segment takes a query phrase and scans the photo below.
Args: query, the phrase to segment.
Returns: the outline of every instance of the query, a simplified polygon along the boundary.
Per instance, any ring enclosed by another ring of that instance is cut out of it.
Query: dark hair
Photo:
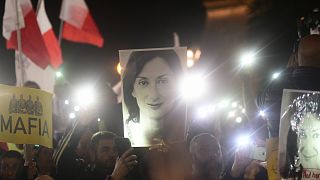
[[[104,139],[111,140],[115,139],[117,136],[117,135],[111,132],[107,131],[100,131],[94,134],[93,135],[90,142],[90,148],[95,149],[96,149],[99,142],[99,141]]]
[[[6,152],[1,156],[1,160],[5,158],[15,158],[19,160],[23,163],[24,161],[22,154],[17,151],[11,150],[10,150]]]
[[[2,166],[2,160],[5,158],[14,158],[18,160],[19,162],[19,167],[17,169],[15,179],[24,179],[23,177],[27,176],[26,175],[23,168],[24,160],[22,154],[17,151],[11,150],[10,150],[6,152],[1,156],[1,161],[0,165]]]
[[[32,81],[28,81],[26,82],[25,82],[23,86],[26,87],[38,89],[42,89],[40,87],[36,82]]]
[[[286,167],[280,172],[282,176],[286,178],[289,177],[301,177],[303,168],[302,164],[295,160],[299,157],[299,147],[298,143],[300,132],[301,131],[299,125],[303,123],[305,116],[309,113],[314,114],[319,121],[320,105],[319,103],[320,99],[320,93],[306,93],[301,95],[294,99],[291,105],[290,104],[288,112],[292,111],[292,116],[290,120],[290,128],[287,137],[287,144],[286,148],[287,148]]]
[[[168,50],[164,50],[142,51],[138,51],[132,52],[130,56],[124,72],[123,79],[123,94],[124,102],[127,108],[129,114],[129,118],[127,119],[127,123],[130,121],[139,122],[140,116],[139,112],[139,108],[136,99],[132,95],[136,78],[141,72],[144,66],[150,61],[157,57],[162,58],[168,65],[174,73],[178,75],[183,73],[183,71],[179,57],[173,49],[169,49]]]
[[[221,149],[219,141],[214,135],[207,133],[201,133],[197,135],[192,138],[189,145],[189,149],[190,153],[194,153],[195,149],[194,151],[194,146],[195,146],[199,139],[203,138],[210,139],[214,140],[219,146],[220,152],[221,150]]]

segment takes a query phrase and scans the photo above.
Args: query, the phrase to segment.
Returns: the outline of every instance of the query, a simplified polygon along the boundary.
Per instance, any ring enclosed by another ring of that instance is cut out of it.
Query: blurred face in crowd
[[[150,118],[155,120],[159,120],[169,113],[173,108],[177,90],[176,86],[177,82],[176,77],[174,73],[168,65],[162,58],[157,57],[146,63],[141,72],[136,78],[133,91],[132,96],[136,98],[140,111],[140,116],[146,116]]]
[[[304,116],[302,127],[300,130],[298,137],[298,142],[300,139],[300,144],[298,154],[299,152],[300,161],[304,168],[315,168],[320,169],[320,120],[318,120],[316,115],[314,114],[309,113]]]
[[[79,141],[76,151],[79,156],[85,158],[86,161],[87,159],[88,157],[89,159],[89,146],[91,138],[93,134],[93,132],[91,132],[88,128],[82,135]]]
[[[42,147],[40,151],[39,150],[38,155],[37,162],[39,166],[41,165],[42,167],[47,168],[48,172],[50,170],[52,169],[50,169],[53,164],[52,165],[53,161],[52,160],[53,150],[52,148]]]
[[[1,179],[6,180],[13,180],[15,179],[19,169],[22,168],[19,166],[22,166],[21,161],[16,158],[8,158],[6,157],[2,159],[1,164]]]
[[[209,173],[214,173],[219,174],[221,170],[222,166],[222,155],[220,146],[218,141],[212,137],[210,136],[200,136],[193,145],[193,150],[192,154],[193,158],[193,164],[198,167],[201,171]]]
[[[117,156],[117,154],[115,150],[114,140],[112,139],[101,139],[98,143],[96,151],[96,164],[102,167],[109,168],[113,168],[115,164]]]

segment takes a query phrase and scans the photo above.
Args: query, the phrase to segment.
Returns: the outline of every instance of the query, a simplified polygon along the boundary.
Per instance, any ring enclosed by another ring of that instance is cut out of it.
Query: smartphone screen
[[[253,146],[255,145],[251,146],[252,147],[249,154],[249,158],[257,160],[264,161],[266,160],[266,149],[265,147]]]
[[[116,151],[118,152],[119,157],[122,156],[123,153],[127,151],[127,150],[131,148],[131,143],[129,139],[128,138],[124,138],[120,137],[119,138],[115,138],[114,142],[115,144]]]

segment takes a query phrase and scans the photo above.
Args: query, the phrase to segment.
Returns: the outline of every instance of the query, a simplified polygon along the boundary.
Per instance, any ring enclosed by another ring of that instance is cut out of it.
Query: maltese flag
[[[23,84],[27,81],[31,81],[35,82],[39,85],[41,89],[52,93],[54,92],[55,76],[55,72],[53,68],[57,68],[63,63],[62,59],[61,50],[56,37],[54,33],[50,22],[47,16],[45,9],[45,5],[44,0],[39,0],[39,7],[37,15],[37,20],[44,42],[49,54],[50,58],[50,62],[51,66],[48,66],[44,69],[38,66],[22,53],[21,57],[22,63],[19,62],[17,57],[18,55],[16,52],[16,64],[15,62],[16,76],[17,84]]]
[[[43,36],[44,42],[48,51],[50,58],[50,63],[53,68],[57,68],[63,63],[61,49],[60,47],[57,39],[52,28],[52,26],[50,22],[46,13],[44,0],[39,0],[40,6],[37,15],[37,21],[39,25],[42,36]]]
[[[91,44],[102,48],[104,41],[94,21],[84,0],[63,0],[60,14],[60,18],[64,23],[62,37],[65,39],[76,42],[85,43]]]
[[[6,0],[5,7],[5,12],[3,18],[3,35],[7,42],[7,49],[14,49],[18,50],[17,35],[18,26],[17,28],[18,21],[21,35],[21,40],[22,52],[38,66],[44,69],[50,64],[50,58],[49,53],[44,42],[43,37],[39,28],[35,14],[30,0],[18,0],[18,6],[16,7],[16,0]],[[18,13],[18,18],[16,17]]]

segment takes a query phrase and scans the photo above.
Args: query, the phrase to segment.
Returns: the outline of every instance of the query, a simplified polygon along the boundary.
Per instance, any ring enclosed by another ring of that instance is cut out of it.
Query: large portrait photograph
[[[174,143],[184,141],[186,130],[186,104],[181,97],[179,87],[180,80],[185,75],[186,48],[160,48],[156,49],[146,49],[124,50],[120,50],[119,54],[120,58],[120,64],[123,69],[121,74],[122,80],[122,87],[123,93],[122,100],[124,131],[124,136],[130,139],[133,147],[147,147],[158,144],[162,142],[167,143]]]
[[[279,146],[279,165],[280,171],[284,176],[288,175],[302,178],[303,179],[320,179],[320,92],[312,91],[290,90],[286,88],[283,92],[281,111]]]

